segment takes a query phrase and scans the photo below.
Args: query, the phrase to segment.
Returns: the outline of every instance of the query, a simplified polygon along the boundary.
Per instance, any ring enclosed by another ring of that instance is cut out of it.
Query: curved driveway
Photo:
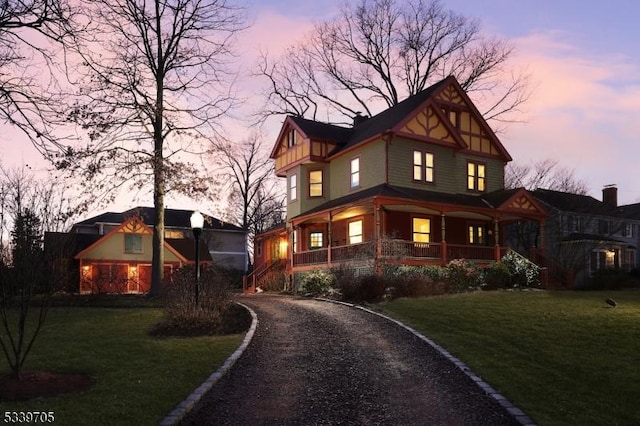
[[[262,294],[238,297],[239,301],[251,307],[258,316],[258,327],[253,339],[244,353],[229,372],[209,391],[183,420],[184,425],[485,425],[516,425],[521,424],[458,368],[425,342],[395,324],[369,313],[343,305],[313,300]]]

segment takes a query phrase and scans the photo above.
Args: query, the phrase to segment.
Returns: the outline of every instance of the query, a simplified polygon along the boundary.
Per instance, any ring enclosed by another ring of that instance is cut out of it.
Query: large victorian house
[[[504,167],[512,158],[454,77],[449,77],[373,117],[356,117],[352,127],[345,127],[294,117],[285,119],[272,151],[276,174],[287,181],[287,224],[255,237],[255,270],[247,279],[246,287],[249,292],[274,270],[283,271],[290,281],[300,272],[344,265],[366,271],[377,271],[386,264],[444,265],[453,259],[464,258],[484,265],[500,259],[507,249],[507,228],[517,222],[533,222],[543,232],[547,212],[533,195],[524,189],[504,190]],[[534,247],[543,247],[544,241],[536,241]]]

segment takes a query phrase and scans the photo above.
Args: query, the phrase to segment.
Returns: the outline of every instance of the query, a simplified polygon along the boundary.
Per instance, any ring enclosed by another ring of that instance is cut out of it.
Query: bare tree
[[[266,54],[262,54],[257,73],[270,83],[265,93],[266,105],[259,115],[263,119],[271,115],[286,114],[315,119],[335,114],[348,122],[360,112],[370,115],[374,114],[375,101],[382,101],[388,108],[450,75],[454,75],[477,104],[484,105],[483,116],[492,121],[514,121],[513,115],[529,97],[528,74],[510,71],[507,65],[514,52],[513,46],[506,40],[484,36],[477,21],[445,9],[439,0],[360,0],[345,5],[337,18],[316,24],[307,39],[290,47],[282,57],[274,61]]]
[[[46,251],[43,247],[43,235],[46,227],[53,229],[63,229],[73,215],[74,209],[65,210],[65,206],[69,207],[69,203],[53,184],[38,180],[23,168],[0,172],[0,222],[1,236],[10,235],[10,243],[0,239],[0,330],[0,347],[14,375],[21,379],[22,368],[45,322],[49,308],[50,297],[65,283],[69,275],[66,263],[53,261],[69,254],[69,245],[60,240]]]
[[[540,188],[576,194],[583,195],[587,194],[588,190],[587,184],[583,181],[576,177],[574,171],[560,166],[557,160],[547,159],[526,165],[522,165],[509,163],[505,170],[505,188],[509,189],[523,187],[530,190]]]
[[[68,0],[21,0],[3,2],[0,8],[0,122],[15,127],[28,137],[36,148],[46,157],[50,157],[61,149],[66,136],[56,132],[58,120],[56,110],[61,101],[60,92],[56,75],[63,75],[57,68],[56,63],[57,48],[61,47],[74,31],[71,24],[76,13]]]
[[[200,1],[196,0],[86,0],[80,2],[83,13],[90,23],[88,32],[77,44],[75,51],[82,59],[77,71],[81,74],[79,99],[68,118],[87,129],[89,141],[86,147],[68,151],[58,167],[81,172],[93,192],[111,193],[121,187],[142,188],[153,182],[153,198],[156,215],[154,228],[151,295],[158,295],[163,272],[164,200],[167,191],[174,190],[189,194],[205,192],[206,186],[196,164],[187,155],[202,153],[201,137],[218,131],[218,121],[235,104],[229,67],[235,35],[243,28],[244,11],[227,0]]]
[[[241,143],[235,144],[228,142],[216,142],[213,147],[214,161],[221,169],[222,178],[228,183],[229,201],[228,206],[230,210],[236,212],[236,219],[243,229],[247,230],[251,241],[253,236],[282,219],[284,208],[284,197],[276,179],[274,179],[274,166],[264,147],[262,134],[254,133]]]

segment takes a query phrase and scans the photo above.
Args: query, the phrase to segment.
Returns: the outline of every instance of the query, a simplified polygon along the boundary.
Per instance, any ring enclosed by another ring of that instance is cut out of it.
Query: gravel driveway
[[[440,353],[412,334],[393,323],[353,307],[314,300],[262,294],[238,297],[238,301],[252,308],[258,316],[257,331],[247,349],[229,372],[209,391],[183,420],[182,425],[498,425],[520,425],[518,421]]]

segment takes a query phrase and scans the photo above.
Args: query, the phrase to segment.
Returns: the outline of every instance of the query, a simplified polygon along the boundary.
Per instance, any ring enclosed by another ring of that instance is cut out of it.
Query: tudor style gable
[[[511,157],[459,84],[453,77],[448,77],[427,100],[393,129],[398,135],[452,147],[457,150],[465,151],[474,154],[499,158],[504,161],[510,161]]]
[[[275,173],[281,177],[285,176],[287,170],[300,164],[315,162],[326,162],[329,155],[342,142],[341,140],[350,130],[329,124],[316,122],[297,117],[287,117],[278,136],[270,157],[275,160]]]

